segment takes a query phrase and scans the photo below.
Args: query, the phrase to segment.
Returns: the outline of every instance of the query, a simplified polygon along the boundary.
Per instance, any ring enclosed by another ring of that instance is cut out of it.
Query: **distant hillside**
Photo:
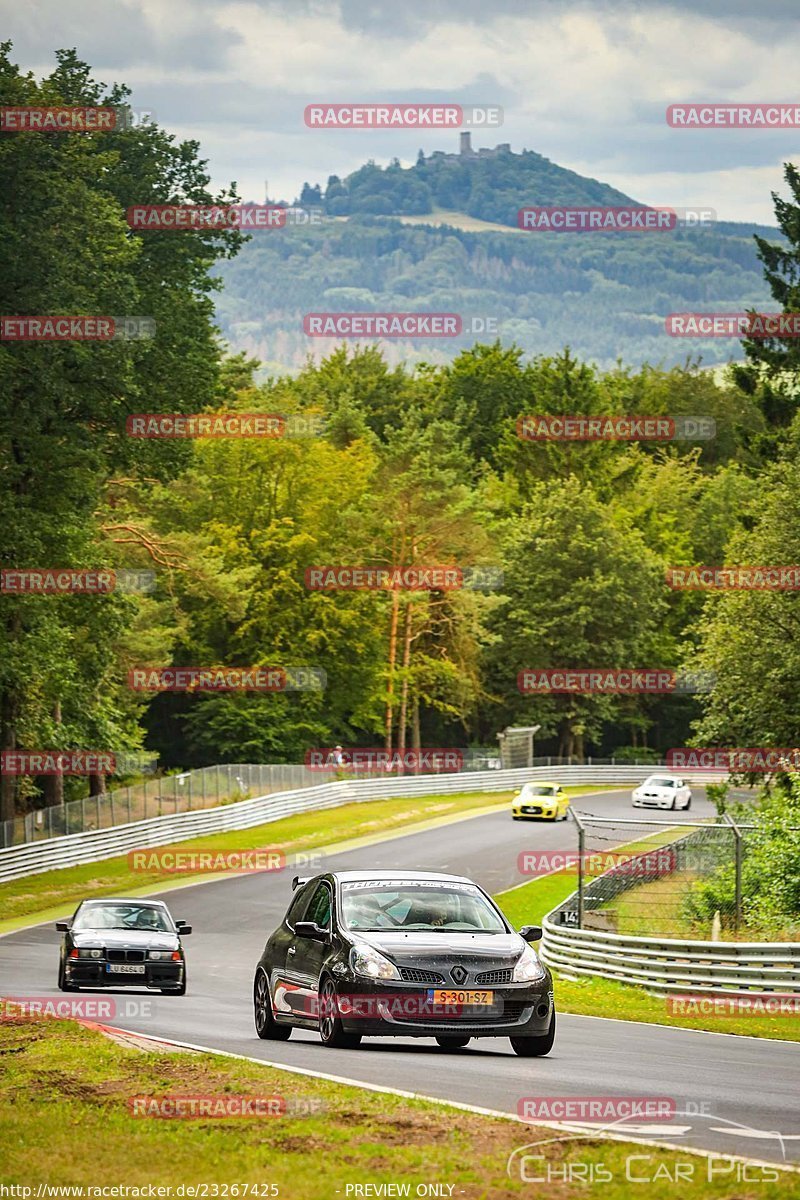
[[[305,184],[300,203],[323,207],[328,218],[319,225],[256,234],[235,259],[218,266],[225,287],[217,302],[218,324],[233,348],[256,356],[272,370],[295,370],[311,355],[319,359],[338,343],[305,335],[302,318],[309,312],[453,312],[478,321],[479,334],[468,330],[460,338],[385,342],[381,346],[389,362],[443,361],[474,341],[516,342],[528,355],[555,353],[567,343],[579,357],[609,368],[617,361],[674,365],[701,354],[707,366],[741,357],[739,341],[671,339],[664,331],[664,317],[674,311],[772,307],[752,236],[757,231],[774,240],[778,230],[730,223],[655,233],[553,234],[518,230],[517,210],[525,204],[627,205],[636,202],[609,186],[565,170],[532,151],[514,154],[505,146],[474,152],[462,144],[465,153],[422,156],[414,168],[365,166],[342,181],[332,175],[325,191]]]
[[[299,201],[304,204],[321,204],[331,216],[366,215],[424,215],[438,208],[455,210],[488,221],[516,227],[518,210],[523,204],[620,205],[632,203],[631,198],[609,186],[559,166],[531,150],[515,155],[508,145],[472,150],[469,133],[463,135],[459,154],[437,152],[426,158],[421,151],[415,166],[404,169],[397,161],[384,169],[370,162],[343,180],[331,175],[324,191],[319,185],[305,185]]]

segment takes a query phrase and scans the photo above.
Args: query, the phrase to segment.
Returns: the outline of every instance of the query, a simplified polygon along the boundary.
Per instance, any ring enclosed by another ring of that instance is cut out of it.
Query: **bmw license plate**
[[[133,974],[145,974],[145,964],[128,964],[106,963],[106,969],[108,973]]]
[[[428,999],[435,1004],[450,1005],[491,1005],[493,1001],[493,995],[492,991],[476,990],[428,989]]]

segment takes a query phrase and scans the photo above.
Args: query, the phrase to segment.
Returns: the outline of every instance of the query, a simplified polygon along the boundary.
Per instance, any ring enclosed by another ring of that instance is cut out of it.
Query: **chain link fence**
[[[387,771],[339,768],[312,769],[300,764],[228,764],[208,767],[171,775],[146,777],[130,785],[96,796],[89,796],[61,805],[38,809],[0,824],[0,848],[40,841],[53,837],[108,828],[153,817],[209,808],[251,797],[313,786],[320,783],[346,779],[386,778]],[[460,772],[493,771],[503,768],[501,759],[489,748],[465,750]],[[615,758],[561,758],[553,756],[538,756],[529,764],[535,768],[579,765],[616,766]]]
[[[749,845],[755,842],[758,826],[734,822],[729,816],[705,821],[682,818],[604,818],[572,810],[578,838],[574,864],[578,888],[550,917],[556,924],[629,937],[691,938],[712,941],[739,936],[743,926],[743,876]]]

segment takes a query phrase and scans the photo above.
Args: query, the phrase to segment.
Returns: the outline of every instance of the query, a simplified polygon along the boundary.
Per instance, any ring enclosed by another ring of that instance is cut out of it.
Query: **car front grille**
[[[422,983],[435,985],[444,983],[444,977],[440,974],[436,972],[421,969],[406,967],[399,967],[400,978],[407,982]]]
[[[499,985],[512,983],[514,968],[504,968],[480,973],[475,976],[475,984],[494,985]]]
[[[399,1023],[444,1030],[461,1026],[482,1026],[520,1022],[524,1011],[531,1008],[531,1000],[521,1001],[508,1000],[503,1002],[501,1007],[482,1008],[477,1006],[465,1007],[463,1011],[458,1013],[448,1013],[446,1019],[435,1015],[412,1018],[400,1018]]]
[[[527,814],[536,815],[541,814],[542,810],[543,811],[541,806],[523,806],[522,811]]]
[[[146,959],[146,954],[144,950],[138,949],[107,949],[107,958],[109,962],[144,962]]]

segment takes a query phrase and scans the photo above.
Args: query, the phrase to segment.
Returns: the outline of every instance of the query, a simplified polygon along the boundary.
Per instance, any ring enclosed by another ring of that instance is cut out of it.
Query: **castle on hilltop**
[[[434,160],[448,162],[460,162],[484,158],[494,158],[503,153],[511,153],[511,143],[502,143],[492,148],[481,148],[476,151],[471,147],[471,132],[461,132],[459,136],[459,154],[434,151],[429,158]]]

